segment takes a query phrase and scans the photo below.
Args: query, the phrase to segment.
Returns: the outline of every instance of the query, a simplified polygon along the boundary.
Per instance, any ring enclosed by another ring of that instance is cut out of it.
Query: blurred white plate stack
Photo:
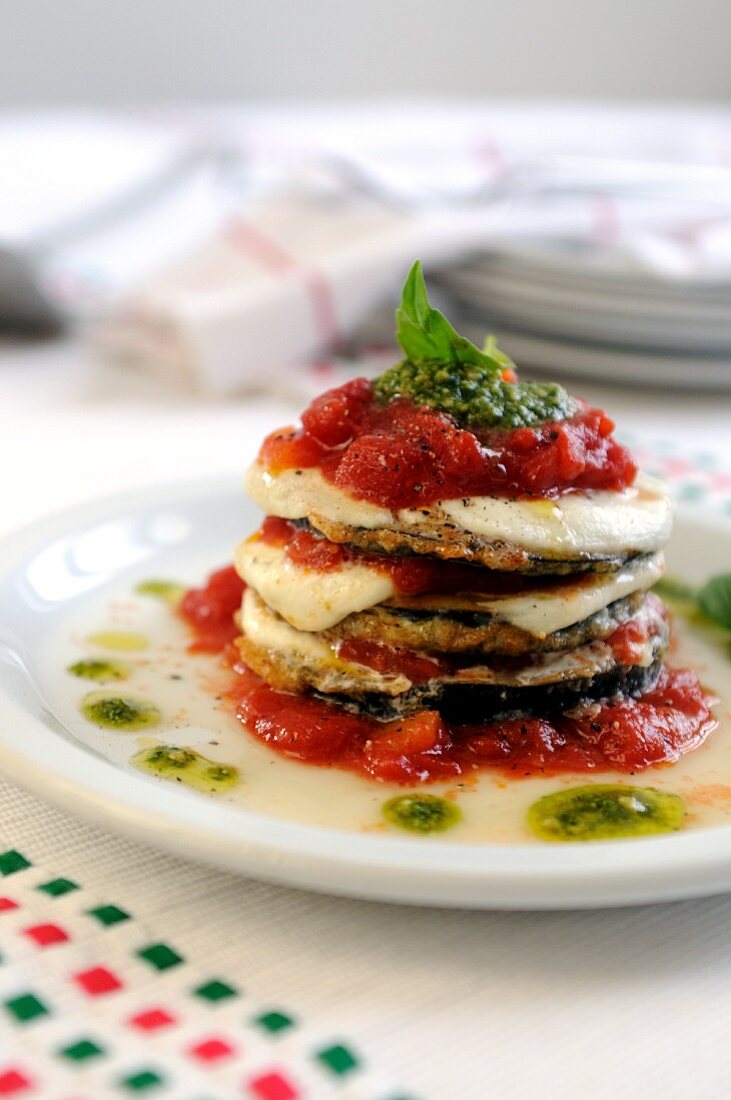
[[[487,329],[498,333],[505,348],[524,368],[623,382],[731,390],[731,279],[674,270],[685,252],[693,249],[693,240],[677,242],[677,249],[660,252],[667,239],[648,239],[644,244],[657,250],[648,257],[652,262],[641,262],[644,257],[582,241],[556,238],[513,243],[481,254],[443,275],[443,284],[461,318],[463,327],[478,342]]]

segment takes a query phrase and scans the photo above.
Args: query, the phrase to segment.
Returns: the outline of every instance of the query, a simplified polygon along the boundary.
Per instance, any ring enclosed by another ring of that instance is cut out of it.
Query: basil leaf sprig
[[[506,365],[514,366],[507,356],[497,352],[494,338],[489,350],[482,351],[468,339],[460,335],[441,312],[431,307],[429,302],[421,263],[417,260],[412,266],[403,288],[401,304],[396,312],[397,330],[397,339],[408,360],[413,363],[431,362],[443,365],[473,365],[481,367],[492,376],[498,377]]]
[[[681,613],[708,620],[726,630],[731,631],[731,573],[722,573],[714,576],[701,587],[697,589],[672,577],[664,577],[652,589]]]
[[[376,379],[373,384],[376,397],[385,403],[404,396],[421,407],[425,406],[451,415],[459,422],[474,427],[495,427],[505,429],[533,426],[572,417],[580,408],[563,387],[552,383],[516,382],[512,360],[498,348],[494,337],[489,337],[482,349],[458,333],[443,314],[430,306],[421,266],[418,261],[412,266],[403,289],[401,304],[396,314],[398,340],[406,358]]]

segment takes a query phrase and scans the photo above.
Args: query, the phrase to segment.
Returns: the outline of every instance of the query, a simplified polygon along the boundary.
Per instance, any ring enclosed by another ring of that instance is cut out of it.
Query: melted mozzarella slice
[[[670,534],[672,518],[672,504],[659,482],[641,474],[635,485],[620,492],[569,493],[554,500],[509,500],[479,497],[441,503],[442,511],[462,528],[491,541],[502,539],[537,551],[563,551],[568,558],[574,554],[623,554],[629,551],[651,552],[666,542]]]
[[[585,555],[648,553],[661,549],[670,535],[673,509],[671,500],[660,482],[641,473],[632,487],[618,492],[599,491],[566,493],[555,500],[509,500],[492,497],[477,497],[443,501],[422,509],[405,509],[396,513],[353,497],[326,481],[318,469],[285,470],[275,476],[256,463],[247,474],[246,485],[249,495],[267,513],[294,520],[318,514],[333,522],[366,529],[387,528],[417,535],[448,523],[489,542],[509,543],[537,554],[569,558]]]
[[[349,615],[375,606],[387,600],[399,607],[399,599],[391,578],[373,566],[349,562],[327,571],[317,571],[295,564],[288,558],[284,547],[268,544],[257,538],[240,543],[235,555],[236,568],[240,576],[261,596],[265,603],[297,630],[316,632],[330,629]],[[526,593],[492,596],[483,592],[472,595],[461,593],[459,604],[523,630],[539,638],[587,619],[611,603],[636,591],[650,588],[663,575],[662,555],[632,561],[617,573],[585,574],[558,583],[526,586]],[[429,611],[429,597],[404,600],[405,606],[419,606]],[[434,600],[434,611],[438,614],[440,602],[451,602]]]
[[[327,642],[319,635],[297,630],[271,611],[252,588],[244,592],[241,609],[240,623],[242,631],[253,644],[277,655],[286,662],[315,671],[318,675],[317,687],[322,691],[374,690],[397,696],[413,686],[408,678],[400,674],[384,674],[363,665],[342,661]]]
[[[393,584],[387,575],[371,567],[348,562],[328,571],[317,571],[296,564],[290,560],[282,546],[275,546],[254,538],[240,544],[235,553],[235,566],[241,578],[256,591],[268,605],[294,627],[303,631],[320,631],[328,629],[349,615],[381,603],[396,593]]]
[[[535,588],[523,595],[497,597],[489,601],[489,612],[495,617],[540,638],[585,620],[615,601],[638,591],[648,589],[662,576],[664,565],[662,553],[628,563],[618,572],[611,574],[587,574],[570,578],[558,585]],[[482,611],[484,607],[480,598],[476,606]]]

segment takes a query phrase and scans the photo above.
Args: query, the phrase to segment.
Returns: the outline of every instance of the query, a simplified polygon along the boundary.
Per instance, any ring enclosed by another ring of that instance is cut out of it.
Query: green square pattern
[[[21,853],[16,850],[12,849],[0,853],[0,875],[6,876],[27,868],[31,866],[31,862],[24,857]]]
[[[78,884],[66,878],[56,878],[37,886],[36,889],[45,893],[52,897],[58,897],[79,889]]]
[[[216,1002],[233,997],[238,995],[238,991],[233,987],[222,981],[213,979],[194,989],[193,994],[202,999],[211,1002]]]
[[[255,1018],[255,1023],[271,1034],[275,1034],[288,1029],[294,1026],[294,1020],[290,1017],[283,1013],[278,1011],[271,1011]]]
[[[6,1001],[5,1006],[17,1022],[24,1023],[29,1022],[38,1017],[42,1016],[49,1015],[49,1009],[33,993],[26,993]]]
[[[81,1062],[93,1057],[101,1055],[105,1053],[104,1049],[89,1039],[82,1039],[58,1051],[59,1055],[68,1059],[74,1062]]]
[[[110,904],[97,907],[87,910],[87,914],[95,918],[101,924],[107,927],[129,920],[131,917],[129,913],[115,905]]]
[[[128,1076],[121,1079],[121,1085],[132,1092],[142,1092],[155,1087],[163,1083],[163,1077],[152,1070],[143,1070]]]
[[[354,1055],[349,1049],[342,1045],[338,1044],[324,1049],[317,1052],[316,1057],[330,1070],[338,1076],[343,1076],[358,1067],[358,1061]]]
[[[183,958],[167,945],[163,943],[151,944],[137,951],[137,956],[146,961],[158,971],[166,970],[183,962]]]

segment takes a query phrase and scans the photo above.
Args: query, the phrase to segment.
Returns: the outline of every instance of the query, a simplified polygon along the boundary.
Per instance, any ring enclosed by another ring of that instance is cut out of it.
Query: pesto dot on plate
[[[424,834],[446,830],[457,824],[462,818],[461,809],[451,801],[431,794],[406,794],[389,799],[382,807],[383,816],[389,823],[410,831]]]
[[[80,678],[101,682],[126,680],[129,676],[131,671],[128,665],[116,660],[94,659],[82,659],[66,667],[69,673]]]
[[[562,842],[607,840],[651,835],[675,831],[682,827],[686,812],[684,801],[677,795],[651,788],[622,785],[597,784],[564,789],[542,797],[530,806],[527,816],[528,828],[541,840]]]
[[[186,591],[185,587],[177,582],[155,578],[139,582],[135,587],[135,593],[156,598],[173,605],[179,603]]]
[[[236,768],[228,764],[212,761],[190,748],[159,744],[144,748],[132,756],[130,763],[138,769],[165,779],[181,782],[190,787],[208,793],[213,793],[230,788],[238,782],[239,774]]]
[[[82,713],[92,723],[109,729],[134,731],[154,726],[161,720],[161,714],[157,707],[147,700],[131,696],[99,691],[90,693],[83,698],[81,705]]]

